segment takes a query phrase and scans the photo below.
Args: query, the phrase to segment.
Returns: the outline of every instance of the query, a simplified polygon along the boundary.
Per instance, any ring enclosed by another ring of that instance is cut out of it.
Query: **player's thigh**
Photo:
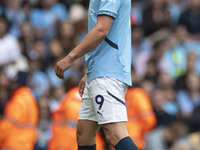
[[[128,136],[128,134],[126,126],[126,122],[114,122],[116,123],[112,123],[104,124],[102,125],[103,131],[104,131],[107,142],[111,144],[113,146],[114,146],[122,139]]]
[[[100,127],[97,122],[88,120],[78,120],[77,129],[77,140],[78,144],[84,146],[84,145],[88,146],[86,145],[91,145],[95,144],[96,140],[96,135],[100,128]]]

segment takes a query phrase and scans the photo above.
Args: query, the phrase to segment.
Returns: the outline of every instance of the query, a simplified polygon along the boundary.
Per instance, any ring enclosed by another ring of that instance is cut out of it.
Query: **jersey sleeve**
[[[120,0],[100,0],[100,5],[99,9],[97,13],[97,16],[102,15],[107,15],[112,17],[115,18],[117,17],[118,11],[120,7]]]

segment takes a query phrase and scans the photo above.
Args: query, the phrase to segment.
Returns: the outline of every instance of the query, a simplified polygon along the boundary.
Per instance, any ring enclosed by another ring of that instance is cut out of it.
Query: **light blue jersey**
[[[97,21],[97,15],[106,15],[111,16],[115,19],[111,27],[108,35],[106,39],[100,43],[97,47],[90,52],[85,55],[85,57],[87,64],[87,80],[88,82],[98,77],[107,77],[114,78],[128,85],[131,85],[131,71],[130,73],[131,67],[131,27],[130,22],[131,4],[131,0],[90,0],[89,13],[89,18],[88,27],[89,31],[96,25]]]

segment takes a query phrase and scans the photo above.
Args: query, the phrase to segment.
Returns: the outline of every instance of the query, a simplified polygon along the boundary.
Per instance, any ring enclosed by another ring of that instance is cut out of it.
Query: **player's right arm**
[[[89,52],[99,45],[107,36],[114,19],[113,17],[105,15],[101,15],[97,17],[97,23],[93,29],[88,32],[88,33],[81,43],[77,46],[64,58],[58,62],[57,63],[55,69],[56,74],[59,78],[63,79],[64,77],[64,73],[71,65],[73,61],[80,57]]]

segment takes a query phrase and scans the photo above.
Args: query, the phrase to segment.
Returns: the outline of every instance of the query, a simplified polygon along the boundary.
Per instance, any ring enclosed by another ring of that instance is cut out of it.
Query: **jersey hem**
[[[105,75],[94,75],[90,73],[86,73],[87,75],[87,81],[88,83],[93,80],[97,78],[104,77],[113,78],[129,86],[132,86],[131,78],[130,80],[123,80],[123,79],[109,74]]]

